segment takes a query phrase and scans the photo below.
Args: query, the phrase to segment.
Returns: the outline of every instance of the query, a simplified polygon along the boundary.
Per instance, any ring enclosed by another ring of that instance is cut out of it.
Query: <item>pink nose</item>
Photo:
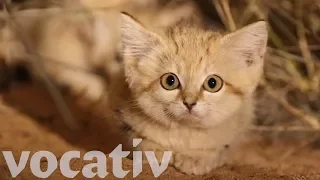
[[[190,112],[191,111],[193,107],[198,103],[194,102],[188,102],[184,101],[183,103],[187,108]]]

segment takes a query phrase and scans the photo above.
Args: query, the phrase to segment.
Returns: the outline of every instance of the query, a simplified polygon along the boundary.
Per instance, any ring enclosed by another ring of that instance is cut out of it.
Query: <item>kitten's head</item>
[[[167,30],[165,35],[159,35],[147,30],[141,25],[130,17],[126,15],[122,15],[122,21],[121,26],[126,78],[130,88],[139,107],[149,116],[153,119],[167,125],[174,121],[198,127],[212,127],[230,118],[251,100],[251,96],[257,85],[263,68],[263,57],[266,51],[267,35],[267,29],[266,22],[258,22],[232,33],[224,35],[215,32],[202,30],[188,25],[181,25],[173,27]]]

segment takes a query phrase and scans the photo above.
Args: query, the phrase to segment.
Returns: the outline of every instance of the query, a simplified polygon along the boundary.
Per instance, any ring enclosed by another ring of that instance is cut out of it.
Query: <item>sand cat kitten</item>
[[[266,22],[258,22],[232,33],[224,35],[208,30],[204,30],[185,24],[178,25],[168,29],[164,35],[156,34],[147,30],[137,22],[127,15],[122,15],[121,29],[124,55],[125,72],[126,78],[133,95],[133,107],[124,110],[124,120],[132,129],[132,136],[144,138],[138,149],[157,151],[160,158],[162,150],[173,150],[173,157],[170,163],[180,170],[188,174],[204,174],[224,163],[221,157],[224,151],[225,146],[237,141],[237,137],[243,133],[253,117],[253,93],[258,83],[263,67],[263,57],[266,50],[267,36]]]

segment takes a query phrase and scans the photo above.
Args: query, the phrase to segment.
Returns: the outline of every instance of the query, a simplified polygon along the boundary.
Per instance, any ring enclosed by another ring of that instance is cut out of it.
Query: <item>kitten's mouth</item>
[[[193,119],[197,120],[201,118],[199,114],[193,111],[187,111],[189,110],[185,111],[182,115],[183,118],[186,119]]]
[[[166,108],[164,108],[164,110],[166,113],[167,114],[171,114],[172,117],[172,114],[174,118],[180,121],[182,120],[182,121],[186,120],[191,121],[189,120],[194,121],[200,121],[200,120],[202,116],[196,112],[194,111],[185,110],[185,111],[178,113],[169,113],[169,110]]]

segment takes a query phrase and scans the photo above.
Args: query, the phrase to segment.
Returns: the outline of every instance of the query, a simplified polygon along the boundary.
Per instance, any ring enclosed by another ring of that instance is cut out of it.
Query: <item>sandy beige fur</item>
[[[206,31],[187,24],[181,24],[168,29],[162,37],[147,30],[128,16],[123,15],[121,26],[123,36],[125,72],[129,86],[134,96],[132,107],[124,111],[125,122],[132,127],[132,136],[144,138],[138,149],[158,151],[160,158],[162,150],[172,150],[174,155],[170,162],[178,169],[189,174],[205,174],[224,163],[223,153],[226,147],[233,144],[241,134],[245,132],[253,117],[253,93],[261,76],[263,64],[263,56],[266,50],[267,30],[265,22],[258,22],[234,33],[225,35],[212,31]],[[211,74],[219,75],[224,81],[224,85],[221,90],[215,93],[206,92],[203,88],[204,79]],[[161,87],[160,80],[163,74],[170,72],[176,74],[181,84],[179,88],[169,91]],[[183,103],[188,98],[197,103],[190,112]]]

